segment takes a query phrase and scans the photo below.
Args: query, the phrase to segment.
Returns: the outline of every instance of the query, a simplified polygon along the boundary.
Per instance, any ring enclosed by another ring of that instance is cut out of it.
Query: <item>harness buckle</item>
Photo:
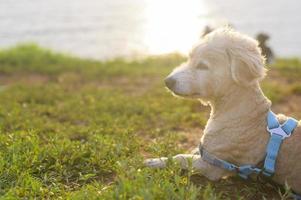
[[[261,171],[262,170],[251,165],[244,165],[239,167],[238,168],[238,175],[243,178],[246,179],[252,174],[255,173],[255,174],[259,174]]]
[[[240,172],[239,171],[239,167],[233,164],[230,164],[229,166],[229,170],[232,171]]]
[[[291,133],[287,134],[282,128],[281,126],[276,127],[278,128],[274,128],[270,129],[271,128],[267,127],[267,131],[270,132],[271,135],[275,134],[281,136],[282,138],[283,139],[289,137],[290,137]]]

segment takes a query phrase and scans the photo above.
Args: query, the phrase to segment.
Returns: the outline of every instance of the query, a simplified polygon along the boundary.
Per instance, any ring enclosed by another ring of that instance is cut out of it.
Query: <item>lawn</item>
[[[49,51],[32,44],[27,44],[0,51],[0,199],[180,199],[260,199],[267,198],[286,199],[287,195],[284,190],[270,183],[255,181],[244,181],[237,177],[215,183],[207,181],[204,177],[191,171],[182,171],[174,164],[170,163],[167,169],[161,170],[148,169],[143,166],[143,160],[150,157],[169,156],[189,151],[197,146],[210,110],[196,101],[175,98],[164,88],[163,79],[175,66],[186,59],[182,56],[175,54],[151,57],[130,61],[119,59],[103,62],[78,58]],[[273,110],[301,119],[301,62],[297,59],[278,59],[269,69],[269,75],[262,84],[265,93],[273,102]]]

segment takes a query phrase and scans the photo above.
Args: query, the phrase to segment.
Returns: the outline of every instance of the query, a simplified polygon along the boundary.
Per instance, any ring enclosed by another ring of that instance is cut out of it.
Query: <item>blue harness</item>
[[[246,179],[252,174],[259,174],[261,173],[267,177],[271,177],[275,172],[275,168],[277,156],[282,142],[285,138],[290,137],[293,131],[298,125],[298,121],[293,118],[288,118],[288,120],[282,124],[279,123],[275,114],[269,110],[267,118],[267,129],[271,136],[268,143],[266,150],[266,156],[264,161],[264,165],[262,169],[257,167],[253,165],[249,165],[249,164],[238,166],[234,164],[218,158],[213,155],[209,154],[200,144],[200,153],[203,160],[210,164],[224,169],[233,172],[237,172],[240,177]]]

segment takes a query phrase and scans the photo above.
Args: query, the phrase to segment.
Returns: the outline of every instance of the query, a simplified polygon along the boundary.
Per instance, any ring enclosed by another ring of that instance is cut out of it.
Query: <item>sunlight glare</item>
[[[148,7],[147,6],[146,11],[145,38],[146,44],[148,48],[149,53],[154,54],[158,54],[172,52],[176,51],[182,53],[187,54],[193,43],[197,41],[200,37],[203,29],[206,24],[206,17],[208,14],[208,10],[203,0],[146,0]]]

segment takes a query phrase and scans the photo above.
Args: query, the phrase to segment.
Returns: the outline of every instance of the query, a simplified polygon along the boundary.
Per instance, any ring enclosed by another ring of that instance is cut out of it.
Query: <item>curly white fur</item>
[[[268,142],[269,136],[266,130],[266,116],[271,104],[269,100],[265,97],[258,82],[264,78],[266,71],[264,67],[265,60],[262,56],[257,42],[253,39],[230,29],[219,29],[209,34],[194,47],[187,62],[174,70],[166,79],[166,85],[174,94],[185,97],[195,98],[208,103],[211,107],[211,113],[203,134],[201,141],[204,148],[213,155],[238,165],[247,164],[257,165],[264,159],[266,146]],[[301,193],[301,139],[300,122],[299,127],[290,138],[286,139],[282,145],[277,160],[276,173],[273,178],[277,182],[281,184],[287,183],[295,191]],[[199,155],[191,154],[181,154],[174,157],[174,160],[178,161],[182,168],[188,168],[188,159],[192,159],[192,167],[200,172],[211,180],[218,180],[223,177],[233,175],[229,172],[211,165],[203,161]],[[152,167],[165,167],[165,162],[168,158],[146,159],[146,165]],[[279,120],[284,121],[287,117],[280,115]]]

